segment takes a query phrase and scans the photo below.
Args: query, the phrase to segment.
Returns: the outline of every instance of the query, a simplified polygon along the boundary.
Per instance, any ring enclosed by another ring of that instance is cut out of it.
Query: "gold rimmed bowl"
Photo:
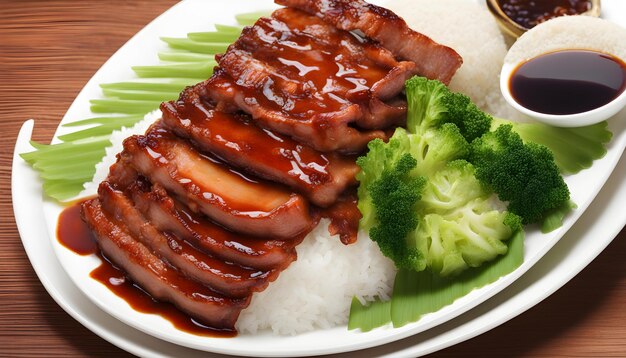
[[[523,26],[515,21],[506,14],[502,8],[501,5],[502,0],[486,0],[489,9],[496,19],[499,25],[505,33],[517,38],[530,29]],[[589,10],[579,14],[588,16],[599,17],[601,9],[601,0],[591,0],[591,7]]]

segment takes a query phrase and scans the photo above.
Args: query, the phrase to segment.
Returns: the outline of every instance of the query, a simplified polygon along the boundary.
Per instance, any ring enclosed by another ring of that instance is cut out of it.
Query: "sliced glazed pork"
[[[145,136],[132,136],[124,141],[124,150],[120,155],[121,159],[133,167],[152,182],[158,183],[182,200],[186,201],[192,210],[203,213],[222,225],[242,233],[282,239],[291,239],[311,228],[313,221],[309,214],[307,201],[301,196],[276,185],[265,182],[254,181],[234,171],[222,164],[200,154],[187,143],[157,125],[150,129]]]
[[[299,239],[282,240],[263,239],[229,231],[198,214],[192,212],[181,203],[170,197],[164,189],[157,184],[145,190],[141,187],[149,187],[149,184],[133,185],[128,192],[137,208],[159,231],[170,232],[180,238],[190,242],[193,246],[225,261],[238,263],[243,266],[262,270],[277,269],[281,270],[285,268],[296,259],[295,245],[299,243]]]
[[[124,223],[105,213],[102,208],[98,199],[87,200],[82,205],[82,213],[83,219],[91,229],[104,255],[112,260],[128,274],[130,278],[157,299],[173,303],[180,309],[188,313],[203,323],[213,327],[233,330],[236,321],[242,309],[248,306],[251,297],[241,298],[231,298],[220,294],[203,285],[185,277],[155,255],[130,234]]]
[[[378,138],[387,140],[388,136],[383,130],[359,130],[350,126],[353,121],[362,114],[360,107],[354,104],[348,105],[343,109],[326,113],[310,110],[311,117],[294,118],[288,113],[283,112],[282,107],[285,102],[274,97],[276,93],[271,90],[267,92],[268,96],[255,99],[255,90],[253,86],[246,91],[241,87],[236,85],[234,80],[221,69],[217,69],[207,83],[211,98],[217,102],[219,110],[234,111],[242,109],[253,117],[256,124],[264,128],[287,135],[296,140],[323,152],[337,151],[346,154],[360,153],[366,146],[368,142]],[[278,103],[269,100],[269,98],[278,100]],[[292,105],[288,103],[287,109]]]
[[[123,192],[114,189],[109,182],[105,181],[99,187],[99,199],[104,210],[117,220],[124,222],[130,234],[160,258],[177,267],[180,272],[193,279],[231,297],[245,297],[256,291],[262,291],[278,274],[278,270],[263,271],[247,268],[215,258],[197,249],[185,241],[167,232],[162,232],[144,218],[140,212]]]
[[[340,194],[350,185],[355,184],[355,178],[358,168],[353,158],[347,158],[333,153],[323,154],[284,136],[257,127],[248,116],[241,114],[231,114],[216,110],[213,106],[200,99],[200,85],[185,90],[177,101],[166,102],[161,105],[163,116],[163,124],[179,136],[190,139],[194,145],[204,151],[217,156],[230,164],[263,178],[285,184],[305,195],[316,205],[325,207],[335,202]]]
[[[431,79],[438,79],[447,85],[462,63],[462,58],[452,49],[435,42],[425,35],[411,30],[403,19],[389,10],[366,2],[362,0],[274,0],[278,4],[302,10],[317,16],[340,29],[348,31],[360,31],[368,37],[376,41],[400,58],[414,62],[417,66],[417,73]]]
[[[395,127],[406,122],[407,103],[402,92],[405,80],[416,74],[448,82],[462,62],[454,51],[410,30],[403,20],[389,11],[358,0],[275,0],[288,6],[244,29],[239,39],[222,55],[215,56],[219,64],[211,78],[182,92],[179,100],[162,104],[163,119],[155,124],[144,134],[125,139],[124,149],[99,189],[98,197],[82,203],[82,217],[94,233],[102,253],[154,298],[172,303],[201,322],[213,328],[233,330],[241,310],[248,306],[252,293],[261,291],[297,258],[295,249],[322,216],[330,219],[329,232],[348,244],[356,240],[360,217],[353,185],[358,168],[352,154],[361,154],[371,139],[387,139]]]
[[[384,133],[374,130],[402,124],[405,120],[406,104],[401,97],[404,81],[416,73],[416,64],[410,61],[397,61],[391,52],[368,39],[360,38],[349,32],[340,30],[316,17],[294,9],[282,9],[274,12],[271,18],[261,18],[251,27],[245,29],[235,44],[231,45],[226,53],[217,58],[221,68],[207,84],[207,93],[218,101],[228,101],[247,112],[262,126],[288,135],[321,151],[359,152],[374,137],[384,138]]]

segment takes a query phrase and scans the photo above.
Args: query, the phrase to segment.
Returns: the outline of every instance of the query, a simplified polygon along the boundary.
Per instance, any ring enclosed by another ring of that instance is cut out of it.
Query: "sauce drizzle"
[[[171,322],[175,328],[188,333],[201,336],[214,337],[235,337],[237,332],[228,330],[218,330],[204,325],[198,322],[188,315],[178,309],[172,304],[155,300],[146,292],[126,277],[124,272],[115,266],[105,257],[99,252],[98,257],[102,260],[102,264],[90,273],[90,277],[104,285],[115,294],[123,299],[135,310],[142,313],[151,314],[157,314]]]

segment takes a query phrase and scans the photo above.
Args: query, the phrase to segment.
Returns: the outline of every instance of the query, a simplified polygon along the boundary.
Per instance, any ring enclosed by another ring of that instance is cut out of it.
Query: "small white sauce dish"
[[[570,114],[550,114],[537,112],[538,108],[532,110],[516,101],[511,89],[510,82],[511,77],[523,63],[550,53],[569,50],[582,50],[593,51],[609,55],[622,62],[626,62],[626,29],[608,20],[589,16],[563,16],[549,20],[538,25],[523,34],[510,48],[504,60],[504,64],[501,71],[500,85],[502,94],[507,102],[520,112],[539,121],[555,126],[566,127],[586,126],[606,120],[613,116],[626,106],[626,91],[616,94],[615,98],[609,102],[594,109],[583,108],[580,113]]]
[[[510,82],[511,77],[520,64],[525,61],[517,63],[506,63],[503,65],[500,77],[500,87],[502,94],[507,102],[517,110],[526,115],[532,118],[550,125],[561,127],[577,127],[595,124],[611,118],[623,109],[626,105],[626,90],[613,100],[605,105],[589,111],[579,113],[559,115],[542,113],[531,110],[523,106],[516,101],[511,93]]]

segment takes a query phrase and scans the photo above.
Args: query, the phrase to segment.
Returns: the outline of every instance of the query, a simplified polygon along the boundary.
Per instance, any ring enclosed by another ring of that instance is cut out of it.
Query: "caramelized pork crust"
[[[192,212],[185,204],[175,199],[158,183],[153,184],[146,178],[138,174],[136,170],[123,162],[119,161],[110,167],[110,173],[106,181],[112,189],[123,192],[129,199],[149,224],[162,232],[171,234],[189,243],[195,248],[217,258],[243,266],[262,270],[285,269],[296,257],[295,247],[305,235],[287,240],[280,240],[251,236],[231,231],[211,221],[203,215]]]
[[[307,119],[295,119],[284,113],[280,107],[264,106],[254,98],[254,90],[244,91],[241,87],[237,86],[232,78],[221,69],[217,69],[206,84],[212,100],[217,102],[219,110],[232,111],[243,110],[253,117],[255,124],[272,131],[284,134],[321,152],[330,152],[335,151],[345,154],[361,153],[370,141],[377,138],[385,140],[389,137],[383,130],[359,130],[350,126],[355,118],[363,116],[360,106],[353,104],[339,111],[326,113],[318,113]]]
[[[164,126],[183,138],[188,138],[195,146],[203,151],[214,155],[232,165],[266,179],[285,184],[306,196],[316,205],[325,207],[335,202],[338,197],[348,186],[356,183],[355,176],[359,170],[353,158],[347,158],[335,153],[321,153],[288,137],[265,130],[252,123],[249,116],[242,114],[233,114],[215,110],[214,106],[202,100],[199,95],[201,85],[187,88],[181,95],[179,100],[163,103],[161,107]]]
[[[417,74],[432,79],[436,79],[448,84],[462,63],[462,58],[452,49],[435,42],[425,35],[411,30],[403,19],[389,10],[366,2],[362,0],[274,0],[277,4],[295,8],[317,16],[341,30],[352,31],[358,30],[366,36],[376,41],[400,58],[414,62],[417,66]]]

